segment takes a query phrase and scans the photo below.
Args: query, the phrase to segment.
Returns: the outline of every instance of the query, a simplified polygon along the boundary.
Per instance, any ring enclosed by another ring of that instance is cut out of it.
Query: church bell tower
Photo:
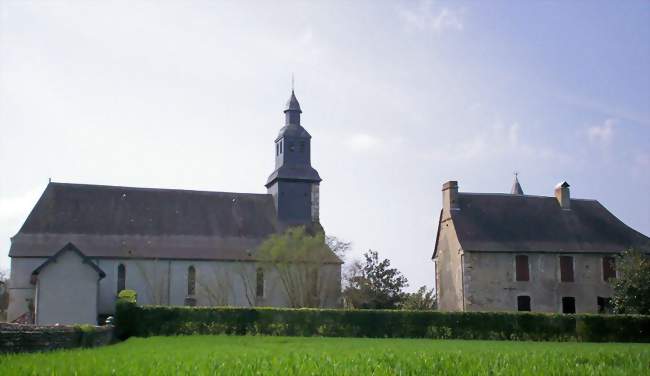
[[[278,218],[281,224],[288,226],[319,224],[319,185],[322,180],[317,172],[311,165],[310,155],[311,151],[311,135],[300,125],[301,108],[293,90],[284,110],[285,118],[285,124],[275,140],[275,170],[269,177],[265,185],[269,193],[274,197]]]

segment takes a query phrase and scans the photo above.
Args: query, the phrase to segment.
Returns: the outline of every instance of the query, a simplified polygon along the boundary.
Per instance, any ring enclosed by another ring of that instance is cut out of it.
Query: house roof
[[[250,259],[250,251],[279,229],[273,199],[270,194],[252,194],[124,187],[60,183],[50,183],[17,234],[12,240],[9,257],[49,257],[68,242],[72,241],[90,257],[117,257],[240,260]]]
[[[47,266],[53,262],[56,262],[57,258],[62,254],[66,252],[73,252],[77,254],[82,258],[83,262],[87,264],[95,270],[98,274],[101,280],[106,276],[105,272],[96,264],[82,252],[72,243],[67,243],[64,247],[49,257],[44,263],[39,266],[32,272],[32,276],[36,276]]]
[[[511,252],[602,252],[606,253],[621,252],[629,248],[635,248],[644,252],[650,252],[650,238],[634,230],[622,222],[596,200],[571,199],[570,210],[562,210],[555,197],[503,194],[464,193],[460,192],[457,201],[460,210],[452,210],[451,215],[461,247],[466,251]]]

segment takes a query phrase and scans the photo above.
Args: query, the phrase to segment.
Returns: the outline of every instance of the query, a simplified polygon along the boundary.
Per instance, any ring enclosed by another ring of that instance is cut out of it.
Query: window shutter
[[[529,281],[529,273],[528,260],[528,256],[524,255],[517,255],[516,258],[516,281]]]
[[[603,277],[604,281],[608,281],[612,279],[616,278],[615,259],[616,258],[609,256],[605,256],[607,257],[603,257],[602,261],[603,265]]]
[[[573,257],[569,256],[560,256],[560,266],[561,282],[574,282]]]

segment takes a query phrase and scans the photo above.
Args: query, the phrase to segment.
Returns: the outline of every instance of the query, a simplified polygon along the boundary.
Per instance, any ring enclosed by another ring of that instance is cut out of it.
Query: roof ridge
[[[256,193],[238,192],[216,191],[199,190],[178,188],[166,188],[144,187],[117,186],[111,185],[95,184],[77,183],[55,182],[51,182],[47,185],[53,185],[77,187],[86,187],[108,189],[118,190],[123,189],[135,190],[169,192],[173,191],[180,192],[206,193],[213,194],[247,195],[266,196],[271,195],[268,193]]]
[[[524,198],[528,197],[535,198],[550,198],[555,199],[555,196],[548,196],[534,195],[524,194],[518,195],[520,194],[502,193],[474,192],[457,192],[461,195],[465,195],[488,196],[498,196],[513,197]],[[575,198],[571,198],[572,201],[576,200],[579,201],[587,201],[598,202],[598,200],[594,199]]]

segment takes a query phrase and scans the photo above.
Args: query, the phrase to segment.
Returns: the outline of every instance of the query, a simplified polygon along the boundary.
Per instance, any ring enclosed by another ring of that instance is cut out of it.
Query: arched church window
[[[118,295],[121,291],[125,290],[126,270],[125,265],[123,264],[119,264],[117,270],[117,291]]]
[[[304,152],[305,150],[305,142],[303,141],[301,142],[300,143],[300,152]]]
[[[289,150],[292,152],[296,151],[295,150],[295,146],[293,142],[290,142],[289,146]]]
[[[196,287],[196,271],[194,266],[189,266],[188,271],[187,284],[188,282],[187,292],[188,296],[192,296],[195,295]]]
[[[276,156],[279,155],[279,143],[276,143]]]
[[[283,141],[280,141],[280,154],[284,153],[283,152]]]
[[[263,297],[264,295],[264,272],[262,268],[257,268],[256,273],[256,296],[259,297]]]

